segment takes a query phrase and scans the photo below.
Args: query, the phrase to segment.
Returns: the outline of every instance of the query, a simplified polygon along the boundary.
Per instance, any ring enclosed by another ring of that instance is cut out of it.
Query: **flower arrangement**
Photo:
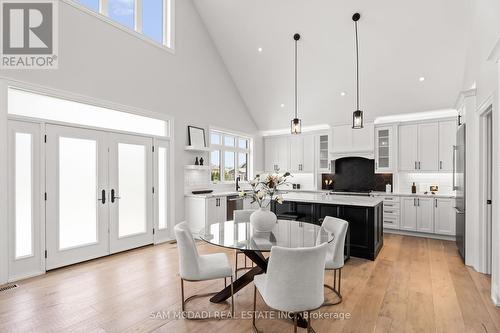
[[[280,192],[279,187],[283,185],[289,184],[288,179],[291,175],[288,171],[283,174],[272,174],[256,175],[253,180],[249,181],[252,191],[248,192],[242,191],[239,192],[240,197],[252,197],[252,204],[257,202],[260,208],[263,208],[269,206],[271,202],[275,201],[280,204],[284,203],[283,202],[283,198]]]

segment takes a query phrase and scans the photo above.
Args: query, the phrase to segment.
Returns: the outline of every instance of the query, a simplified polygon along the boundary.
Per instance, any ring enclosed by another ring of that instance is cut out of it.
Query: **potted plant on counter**
[[[254,229],[259,232],[268,232],[272,231],[275,225],[277,218],[275,214],[269,210],[269,206],[273,201],[279,204],[283,203],[283,198],[278,188],[284,185],[289,184],[288,179],[291,175],[289,172],[282,174],[268,174],[258,175],[252,180],[249,183],[252,189],[251,191],[242,191],[238,194],[242,197],[252,197],[252,204],[256,202],[259,206],[259,209],[252,213],[250,217],[250,222]]]

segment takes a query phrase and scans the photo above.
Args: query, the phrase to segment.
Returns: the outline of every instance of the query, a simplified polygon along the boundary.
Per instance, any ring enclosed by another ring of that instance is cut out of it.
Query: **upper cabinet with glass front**
[[[331,173],[330,163],[330,159],[329,155],[330,151],[330,134],[320,134],[317,137],[318,169],[318,173]]]
[[[393,127],[389,126],[390,127],[375,127],[375,173],[392,173],[394,170],[394,141],[393,139],[394,135],[393,131]]]

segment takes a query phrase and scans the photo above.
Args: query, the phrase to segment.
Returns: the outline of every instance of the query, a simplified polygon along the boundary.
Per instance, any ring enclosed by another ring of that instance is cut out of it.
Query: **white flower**
[[[277,197],[276,200],[279,204],[282,204],[284,200],[282,196],[281,195]]]
[[[256,195],[257,197],[257,198],[261,199],[266,195],[265,191],[261,190],[262,191],[258,191]]]
[[[244,197],[245,196],[245,192],[244,191],[240,191],[239,194],[240,197]]]

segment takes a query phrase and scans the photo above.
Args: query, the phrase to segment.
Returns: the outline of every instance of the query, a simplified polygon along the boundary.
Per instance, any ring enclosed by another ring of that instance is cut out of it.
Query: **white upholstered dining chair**
[[[253,261],[251,262],[251,266],[247,266],[247,257],[244,253],[244,252],[239,250],[235,250],[235,268],[234,275],[236,279],[237,277],[237,272],[240,270],[249,269],[253,267]],[[240,223],[249,222],[250,220],[250,215],[256,210],[234,210],[233,213],[233,217],[234,223]],[[240,255],[241,254],[245,255],[244,256],[244,266],[242,267],[238,268],[238,255]]]
[[[254,276],[254,283],[253,328],[258,332],[255,321],[257,289],[264,301],[269,307],[279,311],[293,313],[294,325],[295,333],[297,330],[297,323],[298,315],[307,313],[308,328],[308,332],[311,331],[311,319],[310,312],[322,306],[324,299],[324,269],[326,253],[329,244],[325,243],[314,247],[308,248],[287,248],[276,246],[272,246],[266,273]]]
[[[217,279],[225,279],[230,276],[231,282],[231,313],[234,318],[234,304],[232,268],[229,264],[227,257],[224,253],[218,253],[202,255],[198,254],[197,248],[193,237],[186,222],[175,225],[174,229],[179,255],[179,266],[181,282],[182,311],[185,311],[185,304],[194,298],[207,296],[216,294],[216,292],[196,295],[192,295],[186,299],[184,297],[184,281],[196,282]]]
[[[325,302],[325,306],[338,304],[342,302],[342,296],[340,291],[341,287],[341,275],[344,264],[344,249],[348,226],[348,222],[339,218],[326,216],[323,221],[321,227],[326,234],[334,239],[328,244],[328,247],[325,263],[325,270],[333,270],[333,282],[332,286],[325,284],[325,286],[336,294],[339,300],[335,302]],[[320,235],[319,234],[316,243],[317,244],[321,244]]]

